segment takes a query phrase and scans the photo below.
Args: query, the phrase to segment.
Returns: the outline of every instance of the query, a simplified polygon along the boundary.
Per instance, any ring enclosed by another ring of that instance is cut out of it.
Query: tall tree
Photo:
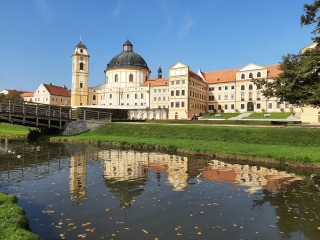
[[[9,100],[13,103],[19,103],[23,101],[23,99],[20,94],[17,90],[12,90],[14,91],[10,91],[6,96],[6,100],[9,101]]]
[[[310,25],[316,24],[315,25],[315,29],[311,32],[316,35],[319,34],[320,34],[320,18],[319,14],[320,4],[320,0],[314,0],[314,3],[310,4],[305,4],[303,8],[304,12],[304,13],[300,18],[301,26]],[[319,42],[320,38],[319,37],[315,37],[314,40]]]

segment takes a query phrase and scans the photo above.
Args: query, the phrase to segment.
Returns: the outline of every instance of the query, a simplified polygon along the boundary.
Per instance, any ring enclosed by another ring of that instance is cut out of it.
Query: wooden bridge
[[[95,120],[100,121],[111,122],[112,118],[112,114],[102,110],[83,108],[74,108],[63,106],[58,106],[43,104],[28,102],[14,103],[10,102],[0,102],[0,122],[6,122],[21,125],[35,127],[43,129],[48,129],[52,128],[55,129],[64,130],[68,122],[78,120]]]

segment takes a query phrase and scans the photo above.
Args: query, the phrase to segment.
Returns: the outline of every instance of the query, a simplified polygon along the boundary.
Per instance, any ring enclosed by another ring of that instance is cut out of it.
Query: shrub
[[[282,108],[279,110],[283,113],[286,111],[284,110],[286,109]]]
[[[236,109],[235,112],[238,113],[240,112],[239,109]]]
[[[261,113],[266,113],[266,110],[264,109],[260,110],[263,112]]]

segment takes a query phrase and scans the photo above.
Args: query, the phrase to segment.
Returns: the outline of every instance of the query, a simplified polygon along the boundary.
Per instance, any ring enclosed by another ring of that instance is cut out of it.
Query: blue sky
[[[90,55],[89,74],[89,86],[93,87],[104,82],[104,71],[111,58],[122,51],[122,45],[128,37],[133,45],[133,50],[144,58],[152,72],[151,77],[157,77],[157,68],[161,65],[164,77],[168,77],[168,69],[178,61],[189,65],[191,70],[196,72],[199,68],[206,72],[228,69],[240,68],[250,63],[255,63],[262,66],[280,62],[282,56],[288,53],[298,53],[300,49],[311,43],[312,27],[300,27],[300,16],[303,12],[303,4],[314,2],[310,0],[149,0],[0,0],[0,89],[13,89],[33,91],[42,83],[71,86],[71,55],[81,36],[83,42],[87,47]]]

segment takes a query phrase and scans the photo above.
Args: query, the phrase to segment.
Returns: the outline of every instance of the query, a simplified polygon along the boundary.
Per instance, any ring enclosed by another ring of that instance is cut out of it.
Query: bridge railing
[[[112,120],[112,113],[107,112],[102,110],[95,110],[83,108],[78,108],[76,109],[72,109],[71,112],[72,119],[85,120],[93,120],[111,122]]]

